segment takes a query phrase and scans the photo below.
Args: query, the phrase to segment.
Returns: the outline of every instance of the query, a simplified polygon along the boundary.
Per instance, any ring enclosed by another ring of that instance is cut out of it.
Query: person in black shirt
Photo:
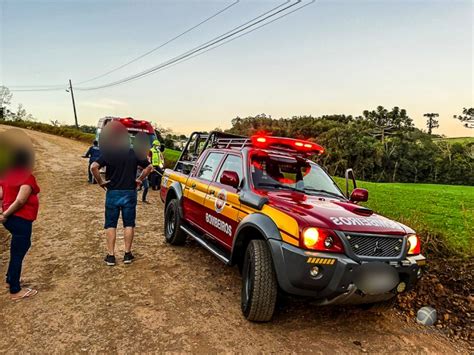
[[[105,224],[108,254],[105,259],[106,264],[110,266],[115,265],[115,252],[116,230],[120,213],[121,212],[124,229],[125,252],[124,263],[129,264],[133,261],[134,257],[131,250],[134,234],[137,199],[137,187],[141,186],[145,178],[149,175],[153,168],[146,156],[146,149],[130,149],[128,133],[120,123],[116,122],[120,127],[112,123],[107,126],[108,130],[104,129],[105,141],[101,146],[101,157],[91,165],[91,171],[98,184],[106,190],[105,213]],[[105,177],[105,182],[99,172],[102,167],[106,168]],[[143,168],[141,175],[137,178],[137,167]]]

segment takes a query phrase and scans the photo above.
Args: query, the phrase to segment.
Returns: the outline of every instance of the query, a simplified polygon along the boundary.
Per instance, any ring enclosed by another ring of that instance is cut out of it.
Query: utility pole
[[[69,92],[71,93],[71,97],[73,106],[74,113],[75,123],[76,128],[79,128],[78,122],[76,109],[74,96],[73,92],[72,83],[70,79],[69,80]]]

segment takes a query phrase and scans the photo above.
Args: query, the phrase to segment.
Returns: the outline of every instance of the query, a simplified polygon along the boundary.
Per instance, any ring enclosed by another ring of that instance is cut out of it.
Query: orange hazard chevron
[[[314,264],[328,265],[332,265],[335,263],[336,259],[324,258],[313,258],[311,257],[307,259],[307,263]]]

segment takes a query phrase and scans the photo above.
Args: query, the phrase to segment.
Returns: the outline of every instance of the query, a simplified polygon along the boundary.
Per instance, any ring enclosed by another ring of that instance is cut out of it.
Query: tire
[[[187,236],[185,232],[180,229],[181,223],[181,219],[179,215],[178,203],[178,199],[172,199],[168,204],[165,211],[164,232],[166,241],[172,245],[182,245],[185,243]]]
[[[243,266],[241,298],[241,307],[243,315],[247,320],[257,322],[266,322],[270,321],[274,313],[276,305],[278,289],[278,285],[273,265],[272,256],[266,241],[260,240],[251,240],[248,246],[244,258]]]

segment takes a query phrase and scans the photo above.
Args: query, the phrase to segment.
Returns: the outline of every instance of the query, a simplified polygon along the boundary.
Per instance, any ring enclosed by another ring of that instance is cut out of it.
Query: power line
[[[282,15],[251,30],[243,33],[213,47],[209,48],[204,51],[185,58],[177,61],[171,64],[157,70],[151,73],[146,74],[141,77],[129,80],[132,81],[137,80],[141,78],[170,68],[187,61],[206,53],[212,50],[222,46],[235,40],[239,38],[249,34],[278,20],[281,19],[314,3],[317,0],[311,0],[310,2],[293,10]],[[77,90],[82,90],[81,88]]]
[[[181,37],[208,22],[219,15],[236,5],[240,2],[240,0],[236,0],[230,4],[220,10],[197,24],[191,27],[156,47],[133,59],[121,65],[102,74],[86,80],[77,83],[77,85],[83,84],[106,76],[127,66],[149,55]],[[50,91],[63,90],[66,85],[28,85],[10,86],[11,91]]]
[[[283,12],[301,3],[304,0],[298,0],[294,3],[279,10],[278,9],[292,1],[288,0],[279,5],[221,35],[169,60],[159,64],[153,67],[138,73],[110,83],[93,87],[87,87],[83,88],[77,87],[76,90],[87,91],[100,89],[118,85],[139,79],[183,62],[203,54],[209,51],[217,48],[232,41],[255,31],[295,12],[315,2],[317,0],[311,0],[310,2],[288,12]],[[15,89],[10,91],[55,91],[64,90],[66,86],[55,86],[57,87],[34,89]],[[254,28],[257,24],[259,24],[281,13],[281,15]],[[235,5],[238,0],[220,11],[224,11],[230,7]],[[86,81],[82,81],[82,83],[89,81],[95,80],[95,77]],[[217,13],[212,16],[218,16]],[[101,75],[104,76],[109,73]]]
[[[225,7],[206,19],[195,25],[183,32],[160,45],[131,60],[126,63],[119,66],[107,72],[87,80],[77,83],[78,85],[92,81],[103,77],[108,75],[129,65],[147,56],[170,43],[176,40],[195,29],[221,14],[241,1],[237,0]]]
[[[118,85],[133,80],[137,79],[155,72],[160,69],[164,68],[204,50],[229,38],[231,38],[238,34],[259,24],[283,12],[296,5],[300,4],[303,0],[296,0],[298,1],[275,12],[274,11],[290,1],[288,1],[266,12],[265,14],[272,13],[262,18],[263,14],[247,22],[246,24],[251,23],[244,27],[241,25],[228,32],[213,39],[189,51],[184,53],[158,65],[141,72],[116,81],[106,84],[98,86],[86,88],[77,88],[77,90],[95,90]]]
[[[31,92],[50,91],[61,91],[66,90],[67,86],[65,85],[62,87],[57,86],[59,87],[44,88],[40,88],[34,89],[35,88],[25,89],[8,89],[12,92]]]
[[[251,30],[241,34],[226,41],[197,54],[193,55],[192,56],[173,64],[172,66],[176,65],[191,59],[199,56],[214,49],[216,49],[222,46],[239,38],[249,34],[278,20],[281,19],[314,3],[317,0],[311,0],[310,2],[278,17]],[[163,68],[163,69],[167,69],[168,67],[167,68]]]

